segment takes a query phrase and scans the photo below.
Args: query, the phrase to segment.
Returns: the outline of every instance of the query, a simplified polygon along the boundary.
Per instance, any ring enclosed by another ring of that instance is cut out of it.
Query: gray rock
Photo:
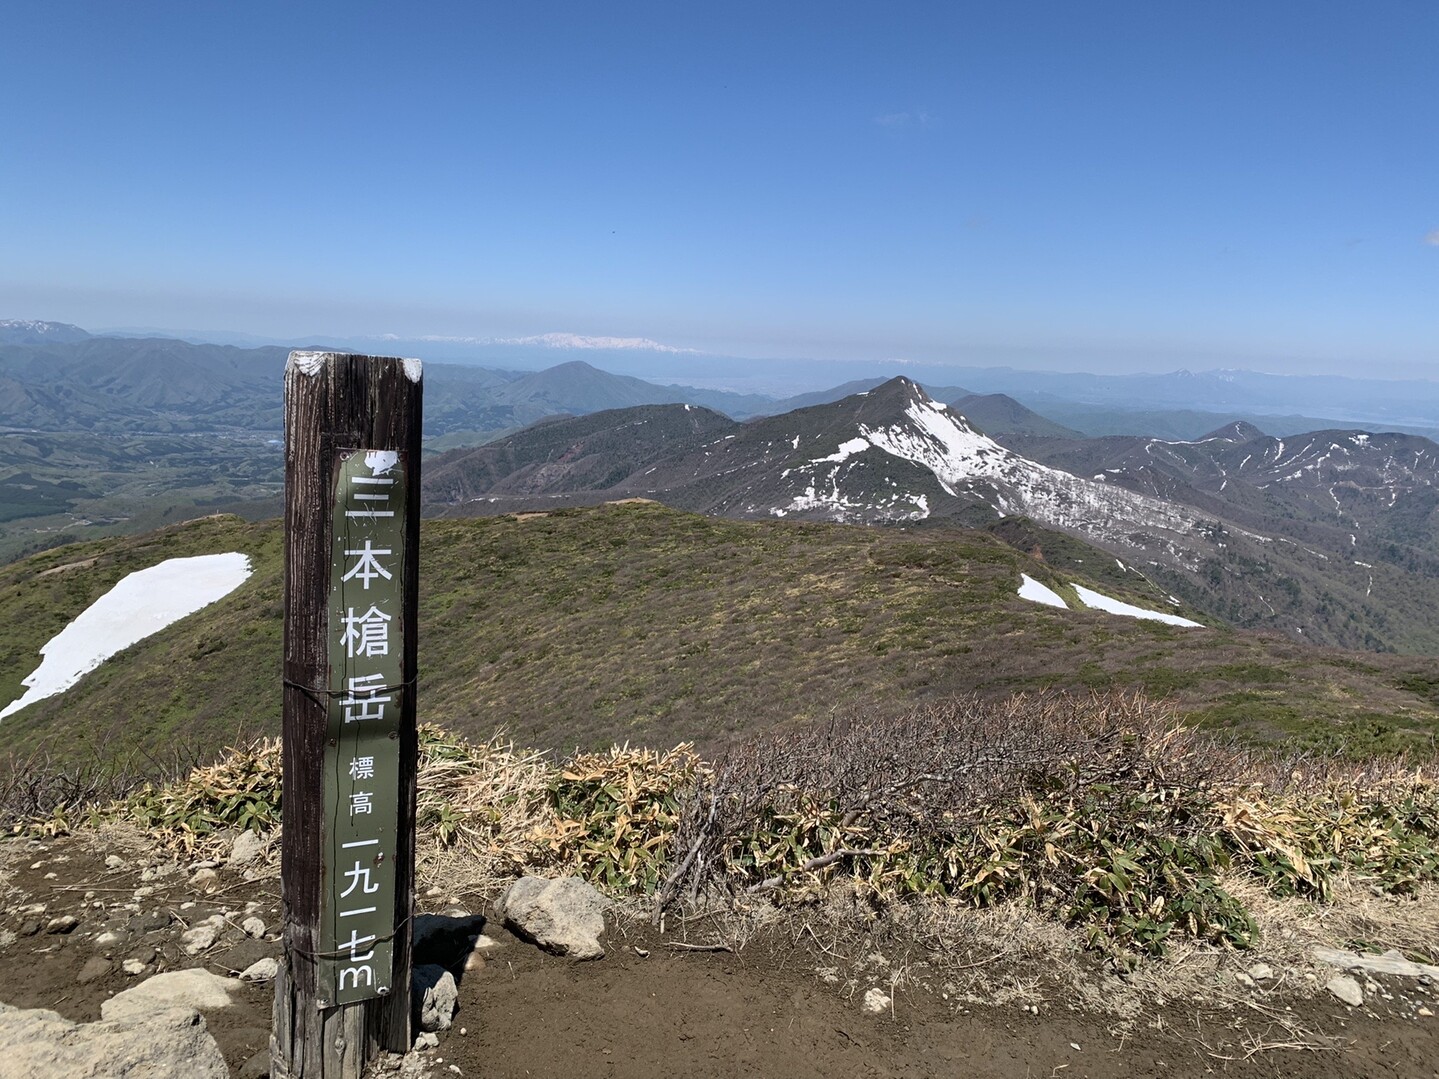
[[[211,893],[219,889],[219,876],[216,870],[210,867],[198,869],[189,879],[189,885],[205,893]]]
[[[426,965],[414,968],[412,976],[414,994],[421,997],[420,1026],[423,1031],[432,1032],[449,1029],[458,1004],[457,986],[453,974],[442,966]]]
[[[239,976],[242,981],[255,983],[273,981],[277,975],[279,963],[277,959],[272,957],[259,960],[241,972]]]
[[[258,917],[251,916],[244,919],[241,923],[241,927],[247,936],[254,938],[261,938],[265,935],[266,929],[264,921]]]
[[[1269,964],[1263,963],[1257,963],[1248,968],[1247,975],[1256,982],[1270,980],[1274,978],[1274,973],[1273,969]]]
[[[1345,1004],[1356,1007],[1362,1005],[1364,1000],[1363,993],[1357,981],[1352,977],[1344,975],[1337,975],[1324,986],[1330,993]]]
[[[1439,966],[1412,962],[1404,958],[1403,954],[1394,949],[1379,955],[1353,952],[1316,945],[1313,950],[1315,957],[1321,962],[1344,969],[1411,977],[1426,977],[1439,980]]]
[[[893,1002],[891,997],[878,987],[867,989],[861,1004],[862,1010],[870,1014],[881,1014],[890,1010]]]
[[[122,969],[124,973],[130,976],[137,976],[143,973],[147,965],[146,961],[134,958],[128,958],[122,962]]]
[[[107,856],[104,863],[107,869],[114,871],[126,869],[126,865],[125,861],[117,855],[113,854]]]
[[[214,946],[218,936],[218,931],[214,926],[206,924],[197,925],[181,934],[180,940],[182,949],[187,955],[194,956]]]
[[[77,977],[77,983],[86,984],[98,980],[106,975],[110,969],[110,963],[107,959],[99,957],[93,957],[83,965]]]
[[[167,910],[156,909],[149,912],[133,915],[126,924],[131,931],[139,933],[147,933],[166,929],[171,924],[172,916]]]
[[[512,884],[496,901],[495,911],[508,928],[553,954],[584,960],[602,958],[604,950],[598,939],[604,931],[603,912],[608,902],[591,885],[575,877],[553,878],[524,877]]]
[[[118,1075],[149,1079],[228,1079],[229,1072],[215,1039],[208,1032],[203,1018],[194,1010],[171,1008],[158,1013],[93,1023],[74,1023],[47,1009],[22,1010],[0,1005],[0,1052],[5,1079],[112,1079]]]
[[[49,934],[67,934],[73,931],[79,923],[78,918],[68,914],[53,918],[46,924],[45,931]]]
[[[128,943],[129,934],[122,930],[106,930],[97,935],[94,941],[96,950],[107,954],[115,949],[122,948]]]
[[[417,1036],[414,1045],[414,1051],[417,1052],[435,1048],[439,1045],[439,1038],[435,1033],[429,1032],[423,1032]]]
[[[101,1006],[102,1019],[109,1020],[148,1015],[164,1009],[185,1008],[202,1011],[226,1007],[231,1004],[232,996],[243,989],[243,983],[235,979],[219,976],[201,968],[190,968],[155,975],[103,1002]]]
[[[265,839],[253,831],[247,830],[240,833],[233,842],[230,853],[229,861],[232,866],[245,866],[259,859],[265,850],[266,844]]]
[[[238,1079],[269,1079],[271,1072],[271,1057],[268,1049],[262,1049],[249,1058],[241,1067],[238,1073]]]

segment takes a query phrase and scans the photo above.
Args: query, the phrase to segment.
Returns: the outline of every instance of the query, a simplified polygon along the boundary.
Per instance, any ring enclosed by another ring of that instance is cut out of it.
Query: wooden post
[[[286,602],[284,627],[282,908],[284,950],[275,987],[270,1074],[278,1079],[357,1079],[381,1048],[405,1053],[411,1042],[411,923],[414,901],[414,839],[418,748],[415,699],[422,382],[420,361],[333,353],[291,352],[285,375]]]

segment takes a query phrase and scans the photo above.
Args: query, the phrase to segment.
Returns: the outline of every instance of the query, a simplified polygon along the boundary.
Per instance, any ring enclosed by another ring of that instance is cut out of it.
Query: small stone
[[[166,929],[172,921],[170,912],[157,909],[147,913],[137,914],[130,918],[127,924],[129,930],[139,933],[147,933]]]
[[[109,961],[100,957],[94,957],[87,961],[82,967],[77,977],[77,983],[86,984],[98,980],[106,975],[110,969]]]
[[[49,934],[67,934],[73,931],[79,923],[78,918],[69,914],[56,917],[50,920],[45,927],[45,932]]]
[[[265,840],[253,831],[247,830],[240,833],[233,842],[230,853],[229,861],[232,866],[242,866],[252,863],[262,855],[265,847]]]
[[[866,991],[861,1004],[862,1011],[871,1014],[881,1014],[891,1009],[893,1002],[891,997],[879,988],[873,987]]]
[[[53,880],[58,879],[58,873],[52,871],[45,874],[43,879],[48,880]]]
[[[123,961],[122,968],[125,974],[132,976],[137,976],[143,973],[146,968],[146,963],[138,959],[131,958]]]
[[[219,889],[219,875],[213,867],[204,867],[193,874],[189,879],[189,885],[206,893],[211,893]]]
[[[142,882],[149,882],[155,880],[158,875],[154,867],[147,867],[142,870],[140,878]]]
[[[214,926],[201,924],[194,927],[181,934],[181,945],[184,952],[188,955],[196,955],[210,948],[215,944],[218,934]]]
[[[1070,1042],[1070,1048],[1076,1051],[1082,1051],[1080,1045],[1075,1042]]]
[[[1251,988],[1255,987],[1255,981],[1252,976],[1244,972],[1237,972],[1234,976],[1237,983],[1245,987]]]
[[[439,1045],[439,1039],[438,1035],[432,1032],[423,1032],[416,1038],[413,1049],[417,1052],[435,1048]]]
[[[1270,965],[1263,963],[1257,963],[1249,968],[1247,972],[1250,978],[1256,982],[1270,980],[1274,977],[1274,971]]]
[[[442,966],[426,965],[414,969],[412,976],[415,990],[421,997],[420,1027],[424,1031],[436,1031],[449,1029],[458,1004],[457,986],[453,974]]]
[[[42,930],[42,925],[40,921],[35,919],[31,919],[22,923],[18,931],[19,936],[26,937],[31,937],[36,935]]]
[[[111,949],[124,944],[126,938],[122,933],[112,930],[106,930],[97,935],[94,941],[96,949],[102,951]]]
[[[258,961],[245,969],[239,976],[244,981],[255,983],[259,983],[272,981],[276,978],[278,970],[278,960],[274,958],[265,958]]]
[[[1434,1014],[1428,1007],[1420,1006],[1417,1010],[1416,1014],[1423,1017],[1430,1017]]]
[[[1364,1000],[1363,993],[1357,981],[1352,977],[1345,975],[1339,975],[1329,980],[1325,985],[1325,989],[1342,1002],[1353,1007],[1361,1006]]]
[[[136,889],[133,893],[133,898],[138,900],[150,897],[155,894],[156,889],[152,886],[146,885]]]
[[[241,927],[247,936],[254,938],[261,938],[265,935],[266,927],[263,920],[254,916],[245,918],[241,923]]]
[[[107,869],[114,871],[126,868],[126,864],[123,859],[116,855],[112,854],[107,856],[104,863]]]

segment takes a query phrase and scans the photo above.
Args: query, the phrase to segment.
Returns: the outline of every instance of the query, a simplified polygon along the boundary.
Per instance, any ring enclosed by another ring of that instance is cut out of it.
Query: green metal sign
[[[347,1004],[389,993],[392,979],[396,888],[395,863],[400,791],[399,732],[403,695],[413,690],[403,684],[402,570],[404,559],[405,484],[403,455],[399,451],[358,449],[339,452],[333,503],[333,542],[329,616],[329,715],[324,764],[325,825],[317,979],[321,1008]]]

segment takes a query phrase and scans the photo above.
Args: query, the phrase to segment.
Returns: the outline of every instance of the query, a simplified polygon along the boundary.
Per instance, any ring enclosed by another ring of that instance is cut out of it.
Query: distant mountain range
[[[119,430],[132,431],[277,430],[279,381],[276,372],[290,346],[239,347],[163,336],[97,336],[70,324],[34,320],[0,320],[0,425],[43,430]],[[1002,368],[953,368],[964,386],[921,382],[932,398],[953,403],[962,398],[981,429],[1004,434],[1015,421],[998,416],[999,394],[1044,420],[1087,436],[1124,434],[1190,439],[1238,418],[1280,437],[1335,426],[1336,417],[1352,420],[1341,426],[1439,435],[1439,383],[1260,375],[1248,372],[1177,373],[1142,376],[1031,372]],[[577,414],[642,404],[691,403],[744,419],[830,402],[881,384],[879,376],[784,398],[610,373],[587,361],[616,361],[652,353],[611,340],[549,334],[543,339],[492,344],[446,339],[360,341],[364,350],[419,356],[427,360],[426,433],[469,445],[558,413]],[[686,370],[706,371],[723,358],[686,356]],[[486,355],[489,363],[432,361]],[[533,366],[562,356],[565,362],[533,371]],[[295,347],[342,347],[323,342],[295,343]],[[976,399],[995,397],[988,407]]]
[[[973,368],[965,387],[866,379],[786,399],[646,381],[573,360],[537,372],[437,362],[426,364],[427,494],[431,514],[472,514],[641,497],[717,516],[891,524],[915,529],[938,520],[987,528],[1005,541],[1086,567],[1103,557],[1160,603],[1175,601],[1229,622],[1348,647],[1439,652],[1439,627],[1430,614],[1439,600],[1439,479],[1434,442],[1411,434],[1316,426],[1298,438],[1237,407],[1275,401],[1284,386],[1298,387],[1296,403],[1321,400],[1317,382],[1228,373],[1137,378],[1065,376],[1026,396],[993,388],[1013,373]],[[275,512],[281,489],[282,347],[243,348],[152,337],[101,337],[59,322],[0,322],[0,558],[98,533],[131,531],[221,508],[259,516]],[[1117,415],[1115,387],[1152,395],[1128,403],[1236,401],[1226,415],[1181,408],[1148,414],[1152,428],[1194,430],[1180,437],[1142,433],[1096,438],[1062,409]],[[1362,406],[1375,385],[1414,391],[1389,411],[1424,413],[1429,385],[1327,380],[1323,386],[1351,390]],[[1062,406],[1059,390],[1088,396]]]
[[[1355,647],[1439,652],[1439,634],[1427,606],[1439,601],[1439,554],[1434,537],[1439,445],[1413,436],[1324,431],[1297,441],[1271,438],[1240,422],[1197,442],[1124,439],[1089,440],[1014,433],[997,442],[906,378],[896,378],[870,391],[743,424],[690,406],[651,406],[548,421],[485,446],[442,454],[427,465],[424,493],[432,515],[492,514],[643,497],[711,515],[915,526],[935,519],[991,527],[1012,542],[1073,552],[1054,537],[1069,534],[1109,553],[1161,602],[1180,602],[1238,625],[1276,629],[1298,639]],[[977,401],[1023,427],[1034,424],[1014,402]]]

